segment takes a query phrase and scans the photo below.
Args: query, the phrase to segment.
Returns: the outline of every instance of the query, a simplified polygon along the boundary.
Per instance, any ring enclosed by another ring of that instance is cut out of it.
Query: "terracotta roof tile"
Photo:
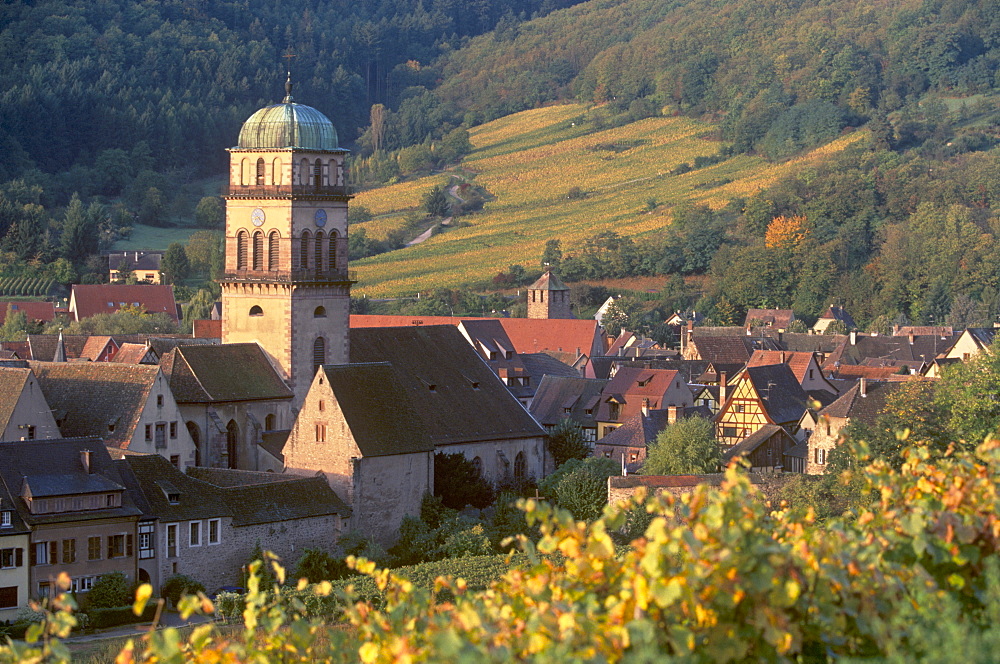
[[[222,320],[206,320],[195,320],[193,323],[193,336],[196,338],[209,338],[220,339],[222,335]]]
[[[0,300],[0,325],[6,320],[8,307],[13,307],[14,310],[24,312],[29,322],[35,321],[50,322],[55,318],[55,308],[54,303],[43,301],[24,301]]]
[[[133,305],[137,303],[149,313],[163,313],[178,321],[176,304],[174,298],[172,285],[135,285],[101,284],[99,285],[73,285],[71,295],[71,308],[77,321],[101,313],[114,313],[124,305]]]
[[[25,385],[31,374],[31,370],[26,368],[0,367],[0,431],[6,430]]]

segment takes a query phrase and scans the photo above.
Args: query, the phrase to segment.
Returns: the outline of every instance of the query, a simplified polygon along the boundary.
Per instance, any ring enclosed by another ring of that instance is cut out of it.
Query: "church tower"
[[[572,319],[570,296],[570,291],[557,276],[547,269],[545,273],[527,289],[528,305],[527,318],[542,319]]]
[[[319,365],[348,362],[350,286],[354,283],[347,268],[347,212],[350,195],[345,178],[344,160],[348,151],[339,147],[337,133],[331,121],[318,110],[292,101],[290,75],[283,102],[256,111],[242,126],[237,147],[230,148],[230,177],[226,198],[225,269],[222,279],[222,343],[256,342],[265,350],[295,394],[294,406],[299,408]]]

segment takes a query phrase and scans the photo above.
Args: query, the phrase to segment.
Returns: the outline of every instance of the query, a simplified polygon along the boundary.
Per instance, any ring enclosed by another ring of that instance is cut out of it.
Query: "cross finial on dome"
[[[287,61],[287,77],[285,87],[286,95],[282,102],[283,103],[292,103],[293,99],[291,92],[292,92],[292,86],[290,70],[291,59],[297,56],[290,52],[283,56]]]

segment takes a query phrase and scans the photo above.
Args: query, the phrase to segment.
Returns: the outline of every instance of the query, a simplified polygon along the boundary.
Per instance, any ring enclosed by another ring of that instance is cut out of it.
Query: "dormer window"
[[[177,505],[180,501],[180,492],[169,492],[167,495],[168,503],[172,505]]]
[[[0,514],[0,528],[12,528],[12,513],[9,511],[2,511]]]
[[[479,390],[480,384],[478,381],[473,381],[471,385],[472,385],[472,389],[477,390]]]
[[[108,425],[108,431],[110,432],[114,432],[115,430],[115,423],[111,423],[109,424]]]
[[[432,392],[436,392],[436,384],[429,384],[428,387],[429,391]]]

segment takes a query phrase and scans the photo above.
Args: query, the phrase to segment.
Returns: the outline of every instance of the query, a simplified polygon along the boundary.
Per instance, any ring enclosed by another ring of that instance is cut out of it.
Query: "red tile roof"
[[[0,325],[5,321],[8,308],[11,307],[16,311],[21,311],[25,313],[28,321],[35,321],[50,322],[54,319],[55,313],[55,308],[54,303],[42,301],[22,301],[0,300]]]
[[[146,312],[153,314],[163,312],[175,320],[178,320],[172,285],[133,285],[103,284],[101,285],[73,285],[70,301],[70,309],[76,321],[101,313],[114,313],[123,306],[136,305],[143,307]]]
[[[747,367],[785,363],[790,367],[801,384],[805,380],[813,357],[813,353],[806,352],[755,350],[747,363]]]
[[[371,315],[351,314],[350,319],[350,328],[356,328],[413,326],[426,325],[458,325],[462,319],[458,317],[436,316],[381,315]]]

